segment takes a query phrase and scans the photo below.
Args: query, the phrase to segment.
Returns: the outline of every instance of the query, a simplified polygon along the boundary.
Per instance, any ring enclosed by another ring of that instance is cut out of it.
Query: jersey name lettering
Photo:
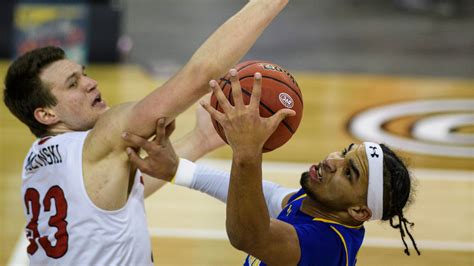
[[[51,145],[40,149],[38,153],[34,152],[32,152],[28,155],[27,162],[25,169],[27,171],[32,171],[42,167],[55,164],[62,163],[62,157],[59,151],[59,145],[57,144],[55,145]]]

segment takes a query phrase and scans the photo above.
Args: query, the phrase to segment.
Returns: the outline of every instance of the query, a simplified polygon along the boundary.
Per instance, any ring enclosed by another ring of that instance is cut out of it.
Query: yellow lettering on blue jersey
[[[286,216],[288,216],[291,212],[292,205],[288,205],[290,206],[288,207]]]

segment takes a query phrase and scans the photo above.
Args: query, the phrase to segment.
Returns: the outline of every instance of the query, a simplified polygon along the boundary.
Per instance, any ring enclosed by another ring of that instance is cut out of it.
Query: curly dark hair
[[[405,247],[404,254],[411,255],[405,240],[406,233],[409,236],[418,255],[421,254],[411,233],[409,232],[407,224],[412,228],[415,224],[410,222],[404,217],[403,210],[410,202],[413,192],[413,187],[414,185],[410,173],[402,159],[386,145],[380,144],[384,154],[384,158],[383,162],[384,166],[383,172],[384,176],[384,201],[382,221],[390,221],[390,225],[395,229],[398,229]],[[396,224],[395,219],[399,222]]]
[[[14,61],[10,66],[5,77],[4,102],[10,111],[21,121],[28,126],[31,132],[37,137],[41,137],[47,134],[48,130],[48,126],[37,121],[34,116],[35,109],[42,107],[49,107],[57,105],[57,100],[46,85],[41,81],[39,76],[41,72],[45,67],[54,62],[65,58],[65,53],[61,48],[49,46],[29,51]]]

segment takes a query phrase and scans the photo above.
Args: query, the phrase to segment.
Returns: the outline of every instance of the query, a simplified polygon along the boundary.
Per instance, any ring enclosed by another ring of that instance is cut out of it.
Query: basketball
[[[264,145],[263,152],[268,152],[277,149],[287,142],[293,135],[296,131],[302,118],[303,106],[303,100],[301,92],[297,82],[291,74],[287,70],[280,66],[270,62],[253,60],[255,61],[246,61],[239,64],[234,68],[238,71],[238,76],[240,81],[244,103],[248,106],[253,87],[254,74],[259,71],[262,75],[262,84],[260,104],[260,116],[265,117],[270,117],[282,108],[292,109],[296,112],[295,116],[288,117],[283,120],[272,135],[269,138]],[[232,105],[234,105],[231,90],[230,74],[220,79],[219,84],[224,94]],[[222,139],[227,143],[226,137],[222,127],[216,120],[212,119],[213,126]],[[210,103],[212,107],[221,112],[223,111],[218,102],[216,96],[212,94]]]

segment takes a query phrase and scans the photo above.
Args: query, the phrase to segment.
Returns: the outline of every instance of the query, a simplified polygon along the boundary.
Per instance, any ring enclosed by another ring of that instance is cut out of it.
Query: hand
[[[253,153],[256,151],[261,152],[265,142],[276,129],[281,121],[288,116],[296,114],[292,109],[282,109],[272,116],[267,118],[261,117],[259,113],[259,105],[261,94],[261,74],[257,72],[254,76],[254,82],[253,89],[249,105],[245,105],[243,101],[240,83],[236,69],[231,69],[229,73],[231,77],[232,94],[235,106],[231,105],[223,93],[217,82],[213,79],[209,83],[224,113],[219,112],[208,103],[201,101],[201,105],[209,112],[212,117],[218,121],[223,128],[228,141],[234,152],[249,152]]]
[[[157,122],[155,139],[149,141],[139,136],[126,132],[122,134],[123,139],[131,146],[126,148],[130,162],[144,173],[157,178],[167,181],[171,181],[177,170],[179,162],[179,159],[174,150],[170,142],[169,137],[174,130],[175,126],[174,119],[167,127],[165,124],[165,118],[160,118]],[[144,149],[149,156],[142,158],[131,147]]]

